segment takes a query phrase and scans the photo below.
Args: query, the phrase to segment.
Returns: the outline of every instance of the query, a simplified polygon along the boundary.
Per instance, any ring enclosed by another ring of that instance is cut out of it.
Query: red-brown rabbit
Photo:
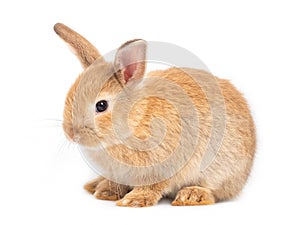
[[[145,66],[147,43],[143,40],[138,39],[127,42],[118,49],[113,63],[106,62],[94,46],[76,32],[62,24],[56,24],[54,28],[57,34],[73,48],[85,70],[79,76],[67,94],[65,103],[63,129],[68,139],[88,150],[102,146],[106,153],[100,159],[95,152],[95,162],[101,164],[106,168],[111,168],[111,175],[99,177],[85,185],[85,189],[99,199],[116,200],[119,206],[141,207],[154,205],[163,197],[169,197],[174,199],[171,205],[199,205],[212,204],[218,201],[232,199],[240,193],[248,177],[252,166],[256,144],[255,127],[246,101],[242,95],[229,81],[217,78],[205,71],[189,68],[172,68],[154,71],[145,74]],[[132,136],[139,141],[144,142],[154,135],[153,130],[163,130],[159,135],[163,139],[150,150],[139,149],[139,146],[122,141]],[[209,146],[214,150],[215,156],[205,169],[200,168],[204,155],[208,150]],[[168,161],[168,166],[144,170],[142,168],[150,165],[163,164]],[[123,123],[128,127],[128,133],[114,128]],[[213,131],[222,134],[221,138],[211,141]],[[124,117],[122,110],[129,106],[128,116]],[[221,116],[220,125],[216,121],[213,113]],[[184,123],[191,124],[190,120],[199,123],[184,127]],[[158,118],[160,122],[153,123],[154,118]],[[199,78],[201,84],[195,81],[194,77]],[[123,171],[122,167],[125,162],[127,169]],[[221,98],[213,93],[222,93]],[[134,178],[141,184],[135,185]],[[162,174],[166,174],[166,178],[162,180]],[[126,183],[126,178],[131,179]],[[195,147],[190,143],[196,143]],[[184,100],[188,96],[188,101]],[[158,129],[162,123],[162,128]]]

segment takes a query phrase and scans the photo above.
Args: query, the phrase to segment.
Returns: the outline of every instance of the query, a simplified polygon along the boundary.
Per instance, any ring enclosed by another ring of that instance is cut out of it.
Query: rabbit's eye
[[[108,105],[108,102],[105,100],[101,100],[97,102],[96,105],[96,112],[98,113],[103,112],[107,109]]]

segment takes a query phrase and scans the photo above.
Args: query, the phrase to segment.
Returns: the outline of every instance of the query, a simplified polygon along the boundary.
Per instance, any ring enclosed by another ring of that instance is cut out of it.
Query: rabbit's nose
[[[68,140],[72,142],[76,142],[75,138],[76,140],[76,136],[73,131],[71,133],[70,131],[67,135]]]
[[[73,127],[67,124],[63,124],[63,129],[65,133],[65,137],[66,136],[68,140],[73,141],[74,141],[74,131]]]
[[[77,143],[79,143],[80,139],[80,136],[77,134],[75,134],[73,138],[73,141]]]
[[[74,127],[73,130],[73,135],[72,139],[73,141],[78,143],[78,142],[80,138],[80,132],[79,131],[80,129]]]
[[[76,142],[74,143],[79,143],[82,138],[81,135],[82,137],[82,131],[81,133],[82,128],[75,126],[72,127],[72,132],[69,133],[69,134],[71,141]]]

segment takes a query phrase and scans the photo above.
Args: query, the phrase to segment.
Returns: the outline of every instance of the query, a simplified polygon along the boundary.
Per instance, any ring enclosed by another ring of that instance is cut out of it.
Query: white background
[[[0,224],[156,224],[162,222],[168,224],[233,224],[274,223],[294,224],[299,223],[299,178],[300,164],[299,127],[300,123],[299,90],[300,62],[300,8],[297,1],[286,0],[282,1],[156,1],[75,1],[12,1],[0,2],[0,60],[1,64],[0,85],[0,128],[1,132],[0,179]],[[258,145],[254,169],[248,183],[240,197],[236,200],[211,206],[191,207],[172,207],[169,200],[165,200],[153,207],[140,209],[122,208],[115,206],[113,202],[96,200],[81,188],[84,183],[95,176],[83,161],[77,149],[66,142],[58,120],[62,118],[63,105],[66,92],[71,84],[82,70],[79,63],[53,31],[52,27],[57,22],[63,22],[82,34],[98,47],[102,54],[110,51],[129,39],[140,38],[152,41],[163,41],[176,44],[191,51],[200,57],[215,75],[231,80],[245,94],[251,106],[257,127]]]

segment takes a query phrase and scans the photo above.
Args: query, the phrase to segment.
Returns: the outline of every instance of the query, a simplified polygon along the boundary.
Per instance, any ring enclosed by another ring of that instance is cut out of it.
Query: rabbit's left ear
[[[121,76],[119,78],[122,83],[125,84],[131,80],[136,80],[140,79],[144,76],[146,64],[145,62],[146,58],[146,53],[147,45],[146,41],[145,41],[141,39],[134,39],[136,40],[129,41],[122,45],[118,50],[116,54],[114,65],[116,71],[119,71]]]
[[[60,23],[56,23],[54,27],[55,32],[66,42],[69,44],[73,51],[77,56],[81,63],[84,69],[85,68],[86,68],[90,65],[97,59],[101,57],[102,59],[102,57],[98,51],[89,41],[79,34],[70,28],[63,24]]]

